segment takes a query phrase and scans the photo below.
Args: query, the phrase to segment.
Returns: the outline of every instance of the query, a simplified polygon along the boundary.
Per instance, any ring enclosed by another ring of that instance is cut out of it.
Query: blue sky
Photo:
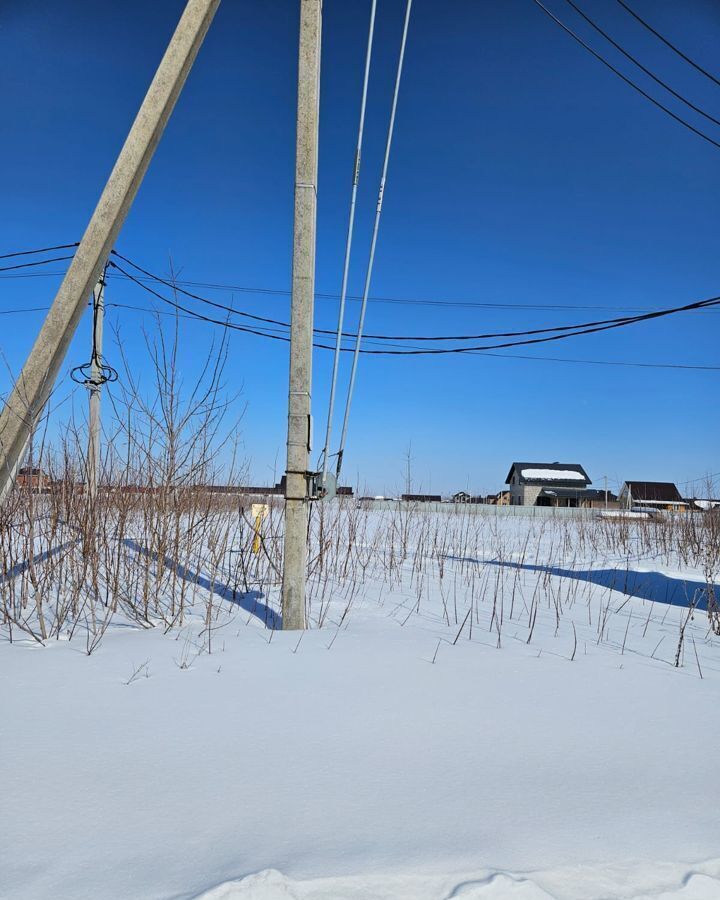
[[[375,297],[445,301],[439,305],[371,303],[367,331],[406,334],[516,330],[620,315],[600,307],[638,308],[677,305],[718,294],[717,211],[720,150],[689,133],[632,91],[556,27],[531,1],[415,0],[372,290]],[[498,490],[513,459],[582,462],[596,483],[633,478],[683,481],[720,470],[720,425],[714,408],[720,373],[477,356],[361,359],[344,472],[346,480],[377,493],[400,487],[409,444],[416,487],[433,492]],[[298,2],[225,2],[218,13],[116,246],[152,271],[167,273],[169,256],[184,279],[286,290],[290,283]],[[0,21],[0,82],[5,86],[0,131],[0,252],[78,240],[184,4],[178,0],[101,3],[3,0]],[[336,294],[340,284],[369,2],[326,0],[324,17],[317,267],[317,291]],[[287,375],[287,345],[234,333],[228,370],[229,389],[242,389],[242,440],[254,480],[269,480],[284,467]],[[699,312],[518,351],[532,357],[718,366],[718,312]],[[404,9],[404,0],[380,0],[350,290],[362,288]],[[583,0],[583,8],[654,71],[719,119],[720,90],[644,31],[614,0]],[[720,33],[720,9],[708,0],[633,0],[638,11],[712,72]],[[60,277],[0,277],[0,310],[50,304]],[[19,371],[43,313],[1,316],[0,346],[10,372]],[[546,0],[553,10],[611,60],[675,111],[687,113],[590,30],[563,0]],[[112,309],[107,324],[119,323],[125,351],[140,379],[146,376],[142,327],[153,328],[151,315]],[[212,325],[181,322],[181,366],[189,382],[216,331]],[[287,319],[288,296],[216,291],[211,296],[258,314]],[[331,356],[318,350],[314,364],[315,446],[324,432]],[[112,281],[106,300],[150,307],[152,299],[130,284]],[[63,374],[88,357],[89,316],[69,352]],[[336,302],[317,299],[317,326],[335,327]],[[59,425],[72,403],[80,416],[86,400],[81,388],[55,416]],[[688,110],[687,119],[720,140],[720,129]],[[453,301],[500,304],[499,308],[463,307]],[[117,363],[119,353],[109,338],[106,356]],[[351,302],[348,328],[354,326],[359,306]]]

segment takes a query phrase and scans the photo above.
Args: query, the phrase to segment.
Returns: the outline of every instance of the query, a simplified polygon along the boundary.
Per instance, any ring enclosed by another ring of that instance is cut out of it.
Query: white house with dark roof
[[[513,462],[505,482],[510,486],[510,504],[529,506],[580,506],[586,495],[588,486],[592,482],[582,466],[574,463]]]

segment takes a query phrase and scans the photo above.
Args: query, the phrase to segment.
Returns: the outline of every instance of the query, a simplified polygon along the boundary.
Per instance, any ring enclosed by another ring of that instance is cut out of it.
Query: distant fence
[[[563,507],[531,506],[518,506],[464,503],[387,500],[372,500],[355,501],[360,508],[376,510],[435,512],[451,514],[475,515],[503,517],[508,516],[516,516],[538,518],[573,518],[584,519],[593,518],[600,510],[596,509]]]

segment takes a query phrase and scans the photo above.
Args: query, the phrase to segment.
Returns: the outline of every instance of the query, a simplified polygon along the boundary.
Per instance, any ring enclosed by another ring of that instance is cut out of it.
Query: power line
[[[47,311],[51,308],[48,306],[42,306],[40,307],[30,307],[13,309],[5,310],[0,310],[0,315],[17,314],[22,313],[26,313],[40,311]]]
[[[622,0],[617,0],[618,3],[644,27],[690,65],[717,85],[720,86],[720,80],[684,53],[653,27],[629,6]]]
[[[707,371],[720,371],[720,366],[661,363],[649,363],[633,361],[617,361],[540,356],[486,352],[478,352],[471,355],[483,355],[498,358],[504,358],[525,360],[583,364],[592,365],[660,369],[673,369]]]
[[[625,312],[637,312],[655,311],[661,307],[625,306],[582,304],[544,304],[538,303],[486,302],[444,299],[398,298],[399,297],[372,296],[367,298],[369,303],[396,305],[423,306],[446,309],[453,308],[463,309],[506,310],[516,312],[581,310],[592,311]],[[235,292],[242,293],[289,297],[289,290],[177,279],[171,282],[156,276],[152,275],[139,277],[135,280],[163,283],[176,289],[182,286],[201,288],[231,293]],[[65,271],[53,271],[0,275],[0,279],[12,279],[59,276],[64,275]],[[339,300],[340,294],[316,291],[315,300]],[[127,280],[126,276],[119,273],[108,273],[109,278]],[[362,297],[358,295],[348,295],[346,299],[361,303]],[[708,314],[716,314],[718,310],[711,308],[703,311]]]
[[[649,363],[634,361],[603,360],[500,353],[489,351],[473,351],[467,355],[535,361],[607,366],[660,369],[696,370],[701,371],[720,371],[720,366],[661,363]],[[117,308],[147,314],[175,317],[191,320],[201,321],[235,330],[232,323],[201,316],[196,313],[165,310],[115,302],[106,304],[106,309]],[[9,314],[18,314],[50,310],[49,306],[18,309],[0,310],[0,315]],[[334,349],[326,345],[314,344],[316,349]],[[270,329],[264,329],[259,332],[260,336],[268,336],[264,333]]]
[[[282,341],[289,342],[289,337],[285,336],[281,336],[256,329],[251,328],[227,321],[220,320],[205,316],[179,304],[162,295],[158,292],[138,280],[124,270],[113,261],[109,261],[109,266],[116,268],[125,273],[128,278],[146,291],[154,296],[161,301],[197,319],[228,328],[239,331]]]
[[[720,371],[720,366],[697,365],[669,363],[650,363],[634,361],[600,360],[501,353],[476,350],[467,355],[524,360],[529,361],[542,361],[563,363],[659,369],[670,369],[708,371]],[[117,307],[140,312],[176,317],[177,313],[117,303],[109,303],[107,307]],[[180,318],[191,319],[200,319],[209,323],[216,324],[233,329],[233,324],[191,314],[180,314]],[[330,346],[315,343],[314,348],[319,349],[334,349]]]
[[[720,477],[720,471],[715,473],[706,474],[694,479],[690,479],[677,483],[686,486],[692,484],[693,486],[699,482],[704,481],[709,481],[714,478]]]
[[[28,255],[32,255],[66,249],[76,248],[80,244],[77,242],[64,244],[41,248],[12,252],[0,255],[0,259],[3,259]]]
[[[334,353],[327,415],[325,440],[321,455],[323,484],[327,480],[328,456],[333,422],[334,406],[343,334],[343,329],[356,206],[361,163],[364,125],[373,44],[376,7],[376,0],[371,0],[371,9],[362,88],[357,142],[348,217],[348,225],[346,239],[336,335],[336,344]]]
[[[54,262],[73,259],[72,255],[67,256],[60,256],[38,261],[29,262],[2,267],[0,267],[0,272],[2,272],[39,266]]]
[[[596,327],[585,328],[568,333],[524,340],[484,346],[466,347],[399,350],[364,350],[365,354],[406,355],[435,355],[499,349],[518,346],[531,345],[561,340],[577,336],[605,331],[644,321],[647,321],[682,311],[700,308],[707,305],[720,303],[720,296],[710,300],[700,301],[684,306],[617,321],[612,323]]]
[[[555,15],[539,0],[532,0],[543,12],[593,56],[627,84],[658,108],[689,130],[720,150],[720,143],[685,120],[653,97],[609,62]]]
[[[628,59],[658,84],[691,109],[716,125],[720,125],[720,121],[694,104],[661,79],[626,50],[606,32],[592,19],[572,0],[565,1],[596,31]]]
[[[438,348],[425,351],[417,347],[406,351],[415,355],[421,353],[466,352],[470,350],[495,349],[529,343],[539,343],[612,328],[686,311],[712,309],[720,303],[720,296],[668,309],[657,309],[635,316],[626,316],[543,328],[464,335],[413,335],[371,334],[365,336],[369,339],[380,341],[431,341],[435,342],[450,341],[483,340],[505,337],[530,337],[542,334],[551,334],[555,336],[530,341],[522,341],[488,347],[462,348]],[[112,251],[113,255],[123,260],[148,277],[182,293],[191,298],[233,315],[237,315],[265,324],[287,329],[288,323],[274,318],[259,316],[211,300],[198,294],[179,288],[172,282],[155,275],[121,254]],[[111,266],[138,286],[166,303],[173,303],[155,291],[138,278],[132,275],[116,263]],[[328,329],[315,329],[315,333],[325,335],[336,334]],[[201,318],[195,311],[171,304],[191,315]],[[341,336],[348,339],[357,339],[357,333],[345,332]],[[33,307],[23,311],[42,311],[44,307]],[[0,314],[11,314],[15,310],[6,310]],[[208,320],[221,325],[221,320]]]
[[[218,303],[202,296],[179,287],[177,282],[167,280],[150,272],[116,251],[112,249],[111,254],[120,259],[153,280],[162,284],[188,297],[218,309],[256,321],[289,328],[289,323],[272,318],[254,315],[227,305]],[[113,263],[113,268],[115,268],[126,277],[142,287],[147,288],[141,281],[131,275],[119,265]],[[334,334],[334,331],[327,331],[328,334]]]
[[[506,337],[523,337],[562,331],[569,332],[617,323],[624,324],[673,313],[697,309],[712,308],[720,301],[720,297],[714,297],[707,300],[697,301],[687,305],[668,309],[655,309],[634,317],[626,316],[581,323],[534,329],[474,334],[436,335],[427,336],[382,334],[366,334],[369,339],[385,341],[431,341],[435,342],[448,341],[482,340]],[[289,323],[280,320],[254,315],[208,299],[196,293],[178,289],[184,295],[229,313],[283,328],[289,328]],[[171,282],[154,275],[119,253],[112,251],[114,255],[123,260],[147,276],[154,278],[172,289],[176,286]],[[143,288],[147,287],[140,280],[129,275],[122,267],[115,264],[114,268]],[[335,335],[336,331],[316,328],[314,333],[324,335]],[[342,332],[341,337],[349,339],[357,339],[358,333]]]
[[[607,366],[634,367],[660,369],[679,369],[683,370],[720,371],[720,366],[697,365],[668,363],[649,363],[633,361],[602,360],[544,356],[474,351],[471,355],[485,355],[490,357],[525,360],[530,361],[545,361],[562,363],[585,364]],[[106,308],[120,308],[138,312],[191,319],[198,319],[197,315],[192,313],[188,314],[155,309],[119,303],[107,303]],[[314,346],[319,349],[329,349],[321,345],[315,344]],[[218,323],[224,326],[227,323]]]
[[[360,309],[358,328],[350,373],[341,433],[336,459],[336,478],[339,483],[344,451],[348,430],[349,418],[361,348],[361,343],[373,268],[387,176],[402,74],[412,5],[412,0],[407,0],[390,116],[386,140],[382,172],[380,180],[376,210],[366,272],[362,303]],[[326,461],[329,448],[325,447]],[[383,351],[373,351],[378,353]]]
[[[502,349],[548,342],[586,334],[609,330],[642,321],[650,320],[683,311],[702,308],[708,305],[720,303],[720,296],[629,319],[624,319],[595,327],[588,327],[568,333],[539,338],[483,346],[423,349],[419,348],[401,349],[370,349],[364,348],[359,351],[367,355],[391,355],[395,356],[442,355],[469,353],[481,353],[491,350]],[[142,288],[165,303],[200,320],[235,330],[286,342],[290,341],[286,334],[271,333],[268,329],[261,330],[238,325],[229,321],[224,321],[201,315],[167,298],[130,276]],[[332,346],[316,342],[313,346],[318,349],[334,349]],[[342,347],[343,352],[354,352],[354,348]],[[112,267],[117,267],[117,263],[111,263]],[[670,367],[669,363],[661,367]],[[715,367],[708,367],[709,371]]]

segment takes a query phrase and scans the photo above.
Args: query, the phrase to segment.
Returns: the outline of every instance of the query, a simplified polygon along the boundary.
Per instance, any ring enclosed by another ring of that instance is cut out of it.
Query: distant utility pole
[[[608,505],[608,476],[604,475],[604,482],[605,504],[605,508],[607,511]]]
[[[103,344],[105,272],[103,271],[93,295],[92,347],[91,354],[89,388],[89,429],[88,436],[87,469],[88,496],[91,503],[96,500],[99,478],[100,460],[101,392],[103,380],[102,358]]]
[[[219,4],[220,0],[189,0],[150,86],[81,241],[19,377],[0,415],[0,501],[4,498],[11,487],[32,433],[51,391],[83,312],[86,300],[99,279],[103,266],[111,251]]]
[[[282,592],[282,629],[304,629],[306,624],[305,602],[309,500],[309,460],[311,437],[311,394],[317,191],[320,66],[322,18],[322,0],[300,0],[300,13],[294,225],[290,343],[290,360],[283,579]]]

